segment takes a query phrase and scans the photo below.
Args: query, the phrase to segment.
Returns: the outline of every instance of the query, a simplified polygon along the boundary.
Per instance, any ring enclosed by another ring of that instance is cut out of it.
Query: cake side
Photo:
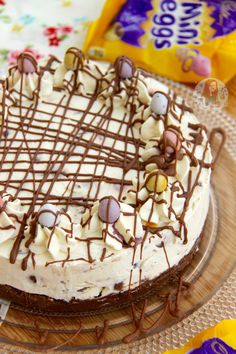
[[[202,195],[197,208],[189,220],[188,225],[191,225],[191,237],[186,247],[182,248],[180,243],[176,248],[173,248],[174,240],[170,241],[166,244],[165,249],[152,239],[149,247],[145,250],[141,265],[133,267],[132,284],[131,288],[127,280],[130,276],[130,261],[132,258],[132,250],[128,249],[125,255],[121,258],[116,257],[111,264],[104,261],[103,264],[99,263],[94,265],[92,269],[78,266],[60,268],[57,266],[46,269],[44,266],[39,267],[37,273],[33,267],[28,267],[26,271],[22,273],[20,261],[17,268],[6,260],[1,262],[2,265],[0,273],[0,279],[5,279],[2,283],[23,291],[30,294],[45,295],[53,299],[65,301],[64,311],[69,311],[66,304],[78,300],[99,300],[104,297],[104,301],[98,302],[97,306],[93,303],[93,309],[98,308],[106,302],[106,297],[110,295],[119,295],[123,292],[129,292],[129,289],[136,289],[139,285],[139,270],[142,269],[142,284],[144,284],[143,293],[148,290],[154,283],[156,288],[162,284],[157,282],[163,280],[162,275],[171,276],[180,271],[189,264],[193,255],[197,252],[202,230],[207,216],[209,201],[209,191]],[[50,310],[50,303],[53,301],[45,300],[44,308]],[[88,309],[80,303],[82,312]],[[60,311],[55,305],[52,309]],[[40,279],[39,281],[36,274],[40,274]],[[84,289],[81,289],[81,284],[85,285]],[[167,261],[166,253],[169,256]],[[61,279],[64,279],[63,284]]]
[[[153,281],[170,269],[178,266],[187,255],[192,253],[199,238],[205,221],[208,209],[212,157],[205,127],[201,125],[184,101],[155,79],[147,77],[127,58],[119,57],[113,67],[86,60],[80,51],[68,50],[63,64],[57,58],[51,58],[38,69],[32,57],[21,57],[17,67],[10,69],[9,76],[2,85],[1,96],[2,120],[0,150],[1,161],[0,180],[1,199],[0,212],[0,284],[9,286],[31,294],[37,294],[68,302],[72,300],[90,300],[133,290],[143,283]],[[31,70],[25,73],[26,59]]]
[[[52,313],[54,314],[62,312],[67,313],[74,313],[83,315],[89,312],[94,313],[98,313],[105,312],[129,306],[130,304],[138,302],[152,295],[162,291],[171,284],[175,284],[177,280],[182,275],[185,268],[188,267],[199,248],[199,244],[203,236],[203,233],[197,240],[191,251],[185,256],[181,260],[178,264],[172,267],[153,280],[145,280],[136,288],[126,291],[115,292],[110,295],[83,300],[73,298],[69,301],[60,300],[44,295],[30,293],[17,289],[7,285],[0,285],[0,297],[7,299],[13,303],[14,307],[27,309],[34,312]]]

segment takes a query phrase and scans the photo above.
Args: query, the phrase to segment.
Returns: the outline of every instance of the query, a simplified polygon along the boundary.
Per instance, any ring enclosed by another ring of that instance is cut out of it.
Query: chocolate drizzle
[[[109,327],[109,322],[108,320],[104,320],[103,328],[101,328],[97,326],[96,329],[96,334],[97,344],[100,345],[104,345],[106,343],[107,339],[107,334]]]
[[[215,138],[218,135],[220,138],[220,144],[218,148],[215,156],[212,163],[212,168],[214,168],[219,157],[222,149],[225,143],[226,137],[224,130],[221,128],[215,128],[211,131],[209,140],[210,144],[214,144]]]
[[[140,169],[134,162],[139,155],[139,148],[143,145],[139,140],[134,138],[133,128],[129,124],[132,117],[126,114],[121,121],[111,116],[113,107],[107,108],[103,105],[99,112],[95,114],[90,110],[97,98],[96,94],[89,100],[86,110],[80,110],[70,107],[70,101],[78,94],[74,92],[68,95],[63,95],[60,101],[56,104],[52,102],[45,102],[52,113],[48,114],[45,128],[40,128],[38,115],[46,113],[40,110],[38,97],[28,108],[21,100],[14,106],[20,113],[12,112],[10,106],[8,115],[4,125],[13,132],[11,139],[4,139],[0,146],[0,151],[3,157],[0,163],[1,171],[8,175],[7,181],[1,180],[0,184],[4,187],[3,193],[10,189],[14,197],[20,197],[23,206],[28,209],[11,253],[10,262],[15,262],[22,238],[22,234],[26,224],[26,219],[35,211],[37,206],[45,203],[49,200],[54,204],[63,206],[65,211],[70,207],[79,205],[82,211],[92,206],[94,201],[98,198],[101,184],[106,183],[119,186],[119,195],[121,195],[125,186],[131,185],[131,180],[125,178],[125,172],[121,179],[106,176],[106,171],[109,166],[121,168],[130,165],[131,169]],[[70,195],[59,198],[51,193],[54,183],[68,181],[70,178]],[[70,116],[72,129],[71,133],[61,133],[61,128],[67,117],[67,111],[73,112],[81,112],[81,117],[79,121]],[[73,197],[74,188],[81,183],[89,183],[88,194],[80,199]],[[43,176],[38,175],[41,162],[40,158],[43,154],[48,156],[47,169]],[[94,173],[90,175],[79,172],[84,161],[89,165],[94,165]],[[74,164],[75,157],[79,162],[78,167],[74,174],[63,172],[67,164]],[[34,239],[37,219],[32,220],[30,229],[31,237],[26,243],[27,248]],[[115,133],[108,129],[111,121],[119,124],[119,130]],[[20,183],[16,181],[13,171],[25,174]],[[90,197],[93,183],[97,183],[97,190],[94,196]],[[43,143],[53,143],[52,149],[48,150],[43,147]],[[124,145],[124,150],[114,148],[117,141]],[[97,175],[98,164],[104,167],[101,176]],[[113,140],[112,146],[106,146],[104,141],[108,138]],[[29,161],[18,158],[23,154],[29,154]],[[60,120],[58,126],[54,129],[52,119]],[[47,181],[49,187],[46,194],[42,188]],[[122,127],[126,127],[126,137],[120,134]],[[87,124],[86,119],[88,114],[92,114],[92,120]],[[89,142],[84,137],[88,133],[92,134]],[[29,163],[29,168],[21,168],[22,163]],[[78,152],[78,144],[84,149],[83,153]],[[8,159],[9,154],[14,154],[15,160]],[[13,146],[13,141],[19,143],[18,149]],[[63,145],[60,151],[56,148],[59,143]],[[101,118],[99,124],[95,124],[97,117]],[[28,183],[32,183],[32,190],[28,189]],[[21,131],[22,139],[18,138]],[[19,130],[15,124],[19,123]],[[28,138],[29,133],[33,138]],[[52,57],[49,61],[52,65]],[[36,147],[30,147],[34,143]],[[21,86],[20,96],[23,89]],[[101,139],[98,144],[99,135]],[[7,168],[8,163],[11,167]],[[56,174],[54,171],[57,166]],[[59,110],[63,112],[58,114]]]
[[[183,280],[182,276],[180,276],[177,286],[167,294],[157,294],[157,298],[164,300],[164,308],[161,312],[159,316],[154,322],[154,323],[149,326],[145,326],[145,315],[148,303],[147,299],[143,301],[140,311],[135,304],[131,305],[132,320],[135,327],[135,330],[131,333],[125,336],[122,341],[127,344],[139,338],[144,335],[148,335],[152,333],[160,324],[163,318],[170,314],[173,317],[177,317],[179,310],[179,304],[181,295],[184,295],[189,288],[190,284]]]

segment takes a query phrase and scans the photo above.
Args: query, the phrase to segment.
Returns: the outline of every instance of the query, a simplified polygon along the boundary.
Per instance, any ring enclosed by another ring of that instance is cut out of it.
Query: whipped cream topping
[[[99,79],[101,79],[104,73],[104,69],[103,71],[98,67],[96,63],[88,60],[85,60],[83,68],[79,69],[75,71],[67,69],[64,63],[59,64],[55,71],[54,76],[54,82],[55,86],[61,88],[65,88],[69,92],[73,92],[75,89],[79,94],[86,95],[92,95],[96,93],[97,89],[97,83]]]
[[[75,238],[81,238],[81,224],[72,224],[71,219],[70,213],[62,213],[60,216],[60,221],[59,225],[52,228],[45,227],[36,222],[35,238],[32,241],[31,236],[32,228],[32,224],[34,224],[34,220],[29,220],[28,225],[24,233],[25,237],[25,244],[34,255],[39,256],[43,256],[46,261],[49,262],[54,261],[60,259],[64,259],[67,255],[69,249],[71,252],[71,248],[79,247],[79,243]]]
[[[10,75],[7,79],[7,86],[9,91],[14,99],[23,101],[32,100],[37,93],[41,98],[52,95],[53,90],[53,76],[47,70],[43,73],[41,78],[39,78],[39,74],[37,72],[29,73],[21,73],[17,67],[13,67],[10,71]]]
[[[14,239],[18,233],[21,223],[24,214],[21,207],[21,203],[19,199],[13,200],[12,201],[10,195],[6,194],[3,194],[3,196],[1,200],[0,211],[0,231],[1,232],[0,243],[1,244],[5,243],[7,240]],[[2,232],[1,231],[2,230],[4,230],[4,233]]]
[[[133,207],[124,203],[120,203],[120,207],[121,215],[115,223],[111,224],[106,223],[100,220],[98,214],[98,210],[99,202],[96,202],[92,208],[91,211],[87,211],[82,217],[83,233],[83,237],[89,239],[96,238],[96,236],[101,235],[101,239],[103,239],[106,245],[118,251],[122,249],[123,245],[128,246],[134,246],[136,241],[136,240],[140,240],[143,236],[144,231],[143,230],[141,220],[138,214]]]
[[[153,196],[149,194],[145,187],[145,193],[143,193],[141,197],[145,199],[141,199],[142,205],[139,212],[141,217],[143,221],[147,223],[149,222],[161,227],[166,225],[173,224],[181,214],[182,210],[183,211],[185,200],[181,195],[181,189],[176,182],[174,190],[171,190],[169,186],[165,191],[161,193],[157,196]],[[144,197],[146,193],[146,199]]]
[[[150,96],[148,93],[147,87],[145,83],[145,79],[143,75],[137,70],[134,75],[131,79],[121,79],[117,80],[116,72],[113,67],[108,69],[107,73],[102,77],[100,85],[100,91],[99,96],[105,100],[107,106],[115,105],[116,106],[121,106],[119,105],[127,106],[131,105],[136,107],[136,109],[139,108],[140,104],[144,105],[148,105],[150,102]]]
[[[69,301],[72,297],[82,299],[91,298],[121,291],[114,289],[115,283],[122,282],[122,291],[138,286],[140,281],[154,278],[181,260],[191,249],[199,236],[207,213],[212,159],[206,131],[181,98],[177,97],[155,79],[146,78],[138,69],[130,79],[117,79],[115,69],[107,65],[85,60],[83,67],[76,70],[69,70],[52,56],[40,73],[23,74],[13,70],[7,79],[9,92],[15,99],[4,118],[2,126],[6,138],[0,140],[0,192],[19,198],[21,218],[11,217],[20,211],[8,212],[2,211],[0,235],[9,233],[6,240],[0,244],[0,267],[10,261],[27,278],[33,273],[37,279],[36,285],[27,281],[22,285],[15,279],[0,278],[2,282],[30,292],[42,294]],[[119,200],[121,212],[119,219],[112,224],[102,222],[98,215],[98,201],[109,194]],[[37,212],[44,203],[55,204],[60,211],[60,223],[50,228],[37,223]],[[168,184],[162,192],[152,192],[146,188],[146,180],[148,173],[158,169],[168,176]],[[158,115],[152,112],[150,105],[153,94],[157,91],[167,95],[170,103],[167,114]],[[181,148],[172,154],[166,154],[162,135],[169,128],[175,131],[181,141]],[[38,100],[34,100],[34,93],[41,91]],[[55,287],[46,285],[51,283],[55,276]],[[6,92],[0,101],[3,108]],[[201,210],[202,201],[206,206]],[[155,257],[160,257],[160,265]],[[70,269],[75,275],[70,275]]]

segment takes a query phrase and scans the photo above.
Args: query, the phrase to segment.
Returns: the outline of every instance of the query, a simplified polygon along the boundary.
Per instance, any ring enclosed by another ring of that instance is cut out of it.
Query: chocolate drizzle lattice
[[[117,186],[118,194],[121,195],[125,186],[131,185],[131,180],[125,177],[123,172],[120,178],[118,173],[113,179],[107,172],[108,167],[121,169],[135,161],[131,169],[136,169],[141,141],[134,138],[133,128],[131,124],[132,114],[124,114],[122,119],[118,119],[112,116],[112,107],[108,108],[104,105],[94,114],[93,109],[97,99],[96,95],[90,99],[84,96],[85,109],[70,107],[71,100],[76,99],[77,93],[71,94],[60,94],[58,103],[43,101],[44,111],[37,100],[28,107],[21,102],[9,108],[8,114],[5,120],[3,128],[3,135],[1,139],[0,151],[2,158],[0,162],[1,174],[0,184],[3,188],[3,192],[9,192],[15,197],[20,197],[23,206],[28,206],[28,215],[34,211],[36,206],[49,201],[54,204],[63,206],[66,210],[71,206],[90,207],[99,197],[101,183],[113,184]],[[56,196],[53,192],[53,187],[56,182],[67,182],[71,192],[61,196]],[[87,194],[80,198],[73,198],[74,186],[87,185]],[[84,173],[81,168],[83,164],[91,167],[91,172]],[[113,121],[117,126],[117,131],[113,133],[111,125]],[[62,125],[67,126],[71,132],[61,131]],[[73,172],[65,171],[68,166],[75,167]],[[93,184],[96,184],[96,193],[91,191]],[[43,188],[47,183],[48,187],[46,193]],[[105,139],[110,139],[109,146]],[[120,148],[115,147],[120,142]],[[20,173],[20,179],[15,173]],[[99,166],[101,172],[97,173]]]
[[[70,209],[77,208],[78,215],[82,214],[85,209],[91,207],[105,192],[100,190],[102,185],[106,185],[106,190],[110,190],[120,199],[125,189],[132,184],[132,178],[126,177],[127,165],[133,171],[132,176],[139,177],[139,158],[143,143],[136,137],[131,123],[133,112],[124,112],[120,118],[113,113],[113,106],[108,107],[102,102],[97,112],[96,105],[98,98],[97,93],[90,98],[74,93],[65,93],[63,89],[55,93],[56,97],[55,101],[39,101],[38,96],[28,105],[21,99],[7,109],[2,129],[0,148],[1,159],[0,164],[1,174],[0,185],[3,193],[9,193],[15,198],[19,197],[24,208],[26,216],[22,222],[22,233],[26,219],[44,203],[49,202],[61,207],[65,212]],[[15,261],[21,237],[19,233],[10,262]],[[64,193],[55,194],[55,184],[61,189],[61,185],[65,184]],[[76,105],[76,98],[83,99],[83,108]],[[23,97],[23,87],[21,86],[20,97]],[[116,173],[108,172],[111,167]],[[80,189],[85,193],[80,196]],[[94,77],[97,82],[97,88],[100,82]],[[83,170],[83,166],[87,166],[87,170]]]

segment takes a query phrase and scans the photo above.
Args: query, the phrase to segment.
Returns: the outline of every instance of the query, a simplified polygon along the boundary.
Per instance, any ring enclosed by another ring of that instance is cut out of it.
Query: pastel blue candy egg
[[[51,228],[59,224],[60,222],[60,216],[58,208],[54,205],[48,203],[46,204],[45,204],[39,209],[38,214],[38,220],[39,224],[46,227]]]
[[[167,113],[168,109],[168,99],[165,94],[160,93],[158,92],[153,95],[151,102],[151,109],[155,114],[160,115],[164,115]]]
[[[120,215],[120,207],[119,203],[114,197],[110,196],[108,197],[102,198],[99,202],[98,215],[99,217],[103,222],[111,224],[115,222],[119,219]]]

